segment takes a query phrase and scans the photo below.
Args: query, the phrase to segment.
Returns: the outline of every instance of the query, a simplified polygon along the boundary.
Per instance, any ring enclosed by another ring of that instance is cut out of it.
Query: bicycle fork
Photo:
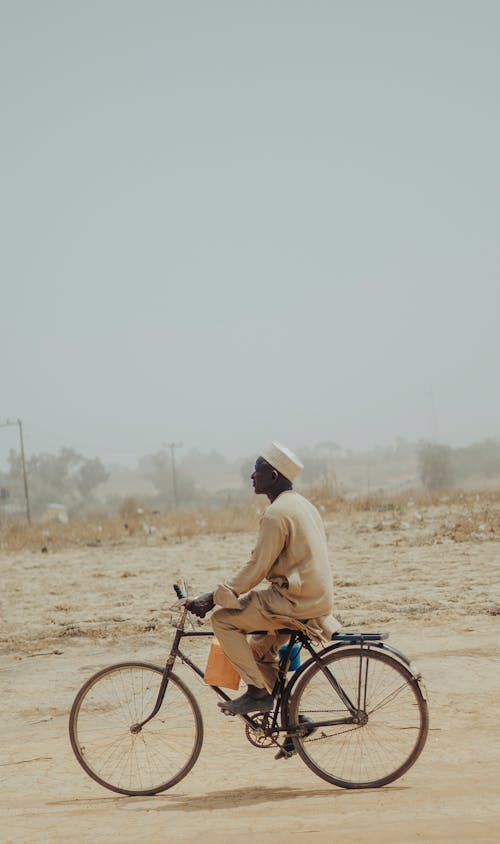
[[[182,638],[185,621],[188,613],[188,609],[184,608],[181,619],[177,627],[172,646],[168,657],[166,663],[155,704],[150,714],[142,721],[131,726],[130,731],[134,734],[139,733],[142,729],[158,712],[162,706],[172,669],[176,659],[181,638]]]

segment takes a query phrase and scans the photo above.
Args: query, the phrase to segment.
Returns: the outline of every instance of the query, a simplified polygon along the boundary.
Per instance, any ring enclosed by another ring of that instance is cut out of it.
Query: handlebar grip
[[[180,600],[186,597],[177,583],[173,584],[174,589],[178,599]]]

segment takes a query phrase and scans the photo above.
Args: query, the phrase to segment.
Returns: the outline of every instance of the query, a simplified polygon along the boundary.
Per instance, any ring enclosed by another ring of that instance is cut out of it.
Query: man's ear
[[[273,480],[276,481],[277,481],[278,477],[278,473],[277,471],[273,469],[272,474]]]

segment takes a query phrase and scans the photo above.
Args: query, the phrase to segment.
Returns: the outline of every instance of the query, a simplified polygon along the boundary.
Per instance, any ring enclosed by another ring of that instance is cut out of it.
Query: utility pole
[[[172,474],[172,479],[174,502],[174,506],[176,510],[178,507],[178,501],[177,482],[176,473],[175,454],[175,450],[182,447],[184,443],[178,443],[173,442],[169,443],[163,443],[163,446],[170,449],[171,456]]]
[[[434,389],[433,381],[434,380],[430,379],[429,384],[429,403],[430,417],[431,437],[431,441],[435,444],[437,443],[438,433],[438,427]]]
[[[29,524],[31,521],[30,507],[29,500],[28,485],[26,467],[24,445],[22,421],[19,417],[17,420],[6,419],[4,423],[0,423],[0,427],[9,427],[17,425],[19,430],[21,459],[23,476],[26,511],[26,517]]]

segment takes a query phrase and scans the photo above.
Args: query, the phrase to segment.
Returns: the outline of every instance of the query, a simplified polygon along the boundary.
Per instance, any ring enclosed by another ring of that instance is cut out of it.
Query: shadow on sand
[[[262,786],[250,788],[245,786],[237,789],[220,790],[198,794],[174,794],[167,792],[153,796],[155,801],[154,810],[203,811],[210,809],[223,809],[254,806],[264,803],[275,803],[280,801],[295,800],[302,798],[317,798],[340,799],[348,794],[350,790],[338,789],[333,787],[321,789],[304,789],[281,787],[270,787]],[[118,800],[118,805],[136,808],[139,811],[152,809],[151,798],[144,798],[139,802],[139,798],[125,797]],[[394,791],[405,790],[402,786],[384,787],[384,791]],[[358,794],[369,792],[373,793],[373,789],[356,790]]]

